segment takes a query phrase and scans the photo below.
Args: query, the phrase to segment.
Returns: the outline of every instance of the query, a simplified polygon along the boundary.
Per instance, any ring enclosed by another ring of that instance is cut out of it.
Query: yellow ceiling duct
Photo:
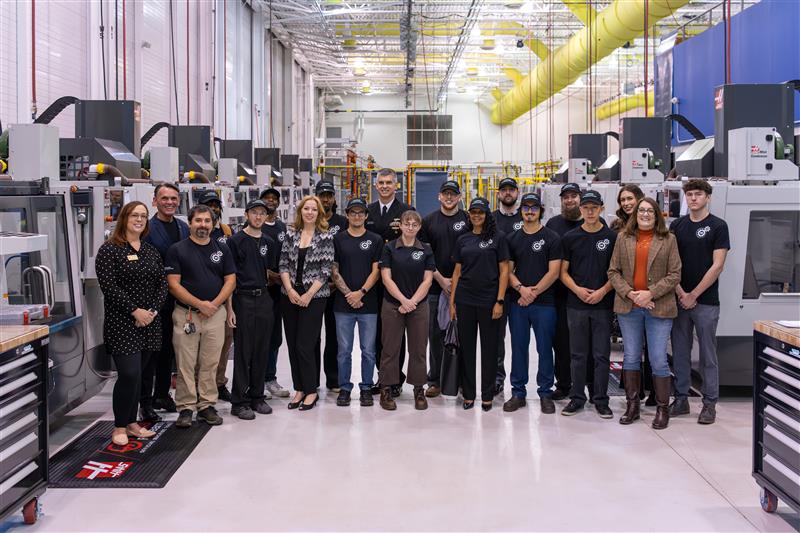
[[[529,75],[492,107],[491,121],[496,124],[511,124],[514,120],[572,83],[593,64],[586,52],[592,40],[593,61],[599,61],[609,55],[616,49],[640,35],[645,30],[643,24],[645,5],[644,0],[615,0],[610,6],[597,15],[590,27],[584,27],[567,42],[550,55],[547,61],[540,62]],[[649,0],[649,25],[651,26],[661,19],[673,13],[690,0]]]
[[[501,90],[496,87],[491,90],[491,94],[495,99],[499,101],[502,98],[503,94]]]
[[[635,95],[622,96],[598,106],[595,111],[598,120],[603,120],[636,108],[644,107],[645,103],[645,93],[633,94]],[[649,94],[649,104],[648,115],[653,115],[653,94]]]
[[[518,85],[523,79],[523,75],[517,69],[510,67],[506,67],[502,69],[502,70],[506,76],[514,82],[514,85]]]
[[[585,25],[587,25],[597,17],[597,12],[587,3],[580,3],[573,0],[563,0],[563,2],[568,9]]]
[[[550,55],[550,51],[546,44],[542,41],[536,38],[526,39],[525,43],[533,52],[539,59],[544,60]]]

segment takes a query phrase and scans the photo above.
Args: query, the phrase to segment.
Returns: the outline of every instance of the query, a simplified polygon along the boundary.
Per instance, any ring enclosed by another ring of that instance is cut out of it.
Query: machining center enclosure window
[[[752,211],[750,215],[747,244],[747,255],[744,274],[743,299],[757,299],[763,294],[795,294],[800,292],[800,211]]]

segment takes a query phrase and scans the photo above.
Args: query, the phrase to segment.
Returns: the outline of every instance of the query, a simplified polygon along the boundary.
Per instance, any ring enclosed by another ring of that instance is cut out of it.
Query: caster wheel
[[[39,514],[39,506],[38,499],[34,498],[25,504],[22,511],[24,523],[28,525],[35,524],[38,518]]]
[[[778,497],[765,487],[761,490],[760,496],[760,500],[761,506],[764,511],[768,513],[774,513],[778,506]]]

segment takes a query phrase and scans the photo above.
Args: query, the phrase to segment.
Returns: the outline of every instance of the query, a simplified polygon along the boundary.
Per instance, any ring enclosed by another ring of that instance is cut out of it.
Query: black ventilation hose
[[[162,129],[171,125],[166,122],[158,122],[151,127],[142,137],[140,143],[141,149]]]
[[[80,101],[80,99],[72,96],[63,96],[54,101],[47,109],[34,120],[34,124],[48,124],[65,109],[69,106],[75,104]]]
[[[700,140],[705,139],[705,135],[693,124],[685,117],[679,114],[671,114],[664,117],[668,120],[673,120],[677,122],[687,130],[696,140]]]
[[[619,134],[616,132],[612,131],[608,131],[604,133],[606,134],[604,135],[615,138],[618,142],[619,140]]]

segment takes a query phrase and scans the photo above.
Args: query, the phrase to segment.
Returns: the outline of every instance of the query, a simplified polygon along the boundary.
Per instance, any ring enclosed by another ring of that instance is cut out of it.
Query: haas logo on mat
[[[138,450],[143,447],[143,443],[137,440],[130,440],[127,445],[121,446],[116,445],[112,443],[107,446],[106,449],[107,451],[117,453],[126,453]]]
[[[131,462],[108,462],[88,461],[82,468],[82,470],[74,477],[83,479],[110,478],[117,478],[124,474],[134,464]]]

